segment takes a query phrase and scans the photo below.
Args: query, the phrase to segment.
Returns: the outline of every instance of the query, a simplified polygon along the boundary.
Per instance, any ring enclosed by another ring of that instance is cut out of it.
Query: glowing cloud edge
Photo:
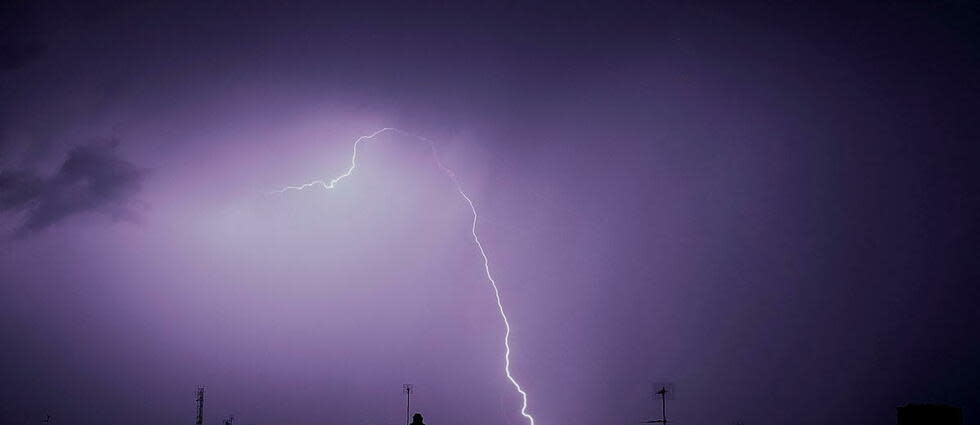
[[[299,191],[316,187],[321,187],[326,190],[334,189],[338,183],[351,175],[357,166],[358,148],[361,142],[372,139],[386,132],[398,133],[428,143],[434,160],[439,168],[450,178],[458,192],[468,205],[472,214],[471,234],[483,260],[485,275],[493,290],[499,313],[505,327],[504,341],[505,353],[504,357],[505,363],[504,371],[507,378],[520,395],[522,400],[521,415],[528,419],[530,425],[535,425],[534,417],[527,412],[528,407],[527,394],[512,374],[510,368],[511,362],[510,358],[511,350],[509,339],[511,332],[511,326],[502,303],[500,292],[496,282],[492,275],[489,258],[477,233],[478,215],[474,202],[465,192],[455,172],[441,162],[434,141],[396,128],[386,127],[367,135],[363,135],[354,140],[350,167],[342,174],[328,181],[320,179],[296,186],[287,186],[271,193],[280,194],[290,191]]]

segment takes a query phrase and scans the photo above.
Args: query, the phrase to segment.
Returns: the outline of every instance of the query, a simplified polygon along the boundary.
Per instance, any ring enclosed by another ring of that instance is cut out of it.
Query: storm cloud
[[[118,140],[92,142],[72,149],[64,162],[53,176],[45,178],[32,172],[21,170],[5,170],[0,173],[0,211],[7,213],[25,212],[24,220],[17,233],[22,236],[38,232],[72,216],[89,213],[101,214],[116,220],[132,220],[137,217],[136,212],[139,201],[135,199],[147,174],[146,170],[118,157],[117,150]]]
[[[531,425],[521,413],[522,398],[506,376],[500,303],[510,322],[511,373],[528,395],[528,411],[540,425],[635,425],[664,416],[652,382],[677,384],[666,408],[672,424],[822,425],[846,416],[853,424],[894,425],[897,405],[938,402],[980,412],[980,228],[980,2],[651,2],[413,2],[0,0],[0,347],[0,425],[35,425],[49,413],[54,423],[166,425],[191,422],[195,388],[207,386],[207,425],[233,414],[243,424],[404,425],[407,382],[415,385],[410,404],[431,425]],[[333,190],[271,191],[320,179],[328,181],[350,169],[355,139],[390,126],[432,140],[440,161],[455,172],[465,200],[419,140],[393,133],[359,145],[356,169]],[[485,279],[490,267],[500,293]]]

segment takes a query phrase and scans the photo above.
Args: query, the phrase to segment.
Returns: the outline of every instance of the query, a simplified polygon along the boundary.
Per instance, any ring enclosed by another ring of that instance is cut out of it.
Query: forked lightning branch
[[[511,326],[502,303],[499,289],[492,275],[488,257],[478,235],[477,228],[479,217],[475,206],[472,200],[465,192],[455,172],[443,164],[439,158],[435,144],[432,140],[394,128],[386,127],[367,135],[361,136],[354,140],[350,166],[345,172],[329,180],[316,180],[297,186],[288,186],[274,192],[279,194],[291,191],[300,191],[313,188],[321,188],[327,190],[333,189],[343,180],[351,176],[357,166],[357,162],[359,147],[362,142],[371,140],[384,133],[398,133],[422,141],[428,144],[433,158],[440,169],[450,178],[459,194],[466,202],[472,214],[472,218],[470,230],[473,240],[482,258],[485,275],[493,291],[500,316],[506,329],[503,340],[505,365],[504,370],[506,376],[521,397],[521,415],[528,419],[530,425],[534,425],[534,417],[528,413],[527,394],[512,374],[510,368],[511,362],[510,357],[511,349],[510,342]]]

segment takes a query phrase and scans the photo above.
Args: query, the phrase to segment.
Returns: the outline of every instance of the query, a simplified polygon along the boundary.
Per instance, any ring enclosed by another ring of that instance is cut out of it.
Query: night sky
[[[674,383],[667,416],[676,424],[893,424],[899,405],[929,402],[964,407],[968,424],[980,419],[980,7],[969,1],[888,1],[859,5],[801,2],[360,2],[333,5],[288,1],[108,2],[4,0],[0,9],[0,424],[36,424],[49,413],[53,424],[191,424],[195,417],[194,389],[207,387],[205,425],[234,414],[238,425],[399,425],[406,418],[402,383],[415,384],[412,406],[431,425],[525,425],[519,395],[504,375],[504,328],[470,230],[471,211],[422,138],[389,131],[360,145],[357,169],[334,188],[274,193],[282,187],[340,176],[350,165],[353,140],[388,126],[431,140],[440,161],[452,169],[479,212],[478,229],[511,324],[512,372],[525,390],[537,425],[635,425],[661,415],[652,382]]]

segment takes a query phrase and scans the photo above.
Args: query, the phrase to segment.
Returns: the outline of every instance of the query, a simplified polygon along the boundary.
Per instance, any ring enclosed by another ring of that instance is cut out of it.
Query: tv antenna
[[[198,425],[203,425],[204,405],[204,399],[205,389],[203,386],[199,386],[196,392],[196,402],[197,412],[195,424]]]
[[[674,393],[673,384],[667,383],[659,383],[653,385],[653,395],[654,399],[660,398],[662,404],[662,415],[661,419],[645,421],[644,424],[668,424],[668,420],[666,414],[666,399],[673,399]]]
[[[411,424],[410,403],[410,397],[414,390],[414,385],[407,383],[403,385],[403,390],[406,395],[406,424]]]

